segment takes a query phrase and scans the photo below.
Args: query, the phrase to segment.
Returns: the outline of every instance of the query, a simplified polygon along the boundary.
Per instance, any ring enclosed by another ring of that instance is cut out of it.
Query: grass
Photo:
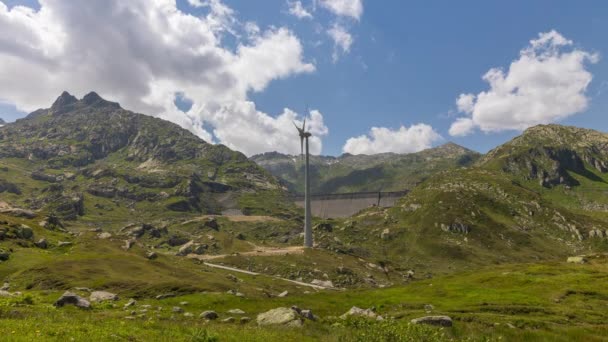
[[[9,341],[42,340],[101,340],[164,341],[175,340],[184,341],[216,337],[218,341],[276,341],[283,340],[314,341],[391,341],[412,340],[429,341],[458,340],[595,341],[605,341],[608,331],[606,306],[608,302],[608,290],[604,285],[608,275],[607,256],[599,256],[584,266],[561,263],[506,265],[415,282],[405,286],[374,290],[330,291],[291,295],[285,298],[239,297],[215,292],[197,293],[161,300],[141,298],[133,310],[139,311],[144,304],[152,305],[144,317],[133,320],[124,319],[131,314],[121,308],[129,297],[124,297],[114,304],[97,304],[90,312],[68,307],[56,309],[50,305],[61,293],[56,291],[27,291],[28,301],[16,298],[0,298],[0,331]],[[228,317],[227,310],[238,308],[245,311],[249,318],[272,308],[292,305],[310,309],[322,319],[317,322],[307,321],[302,329],[262,328],[250,323],[245,325],[214,322],[206,323],[197,317],[204,310],[216,310],[222,319]],[[374,307],[388,320],[382,323],[359,321],[344,321],[335,317],[347,311],[351,306]],[[451,316],[454,321],[453,328],[415,327],[408,324],[410,319],[430,314]],[[196,315],[191,318],[170,312],[173,306],[179,306],[184,300],[189,303],[182,308]],[[431,313],[426,312],[426,304],[434,305]]]

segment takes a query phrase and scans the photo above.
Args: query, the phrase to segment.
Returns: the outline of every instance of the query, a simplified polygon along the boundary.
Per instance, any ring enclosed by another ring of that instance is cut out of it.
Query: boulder
[[[217,231],[218,229],[219,231],[219,225],[216,218],[214,217],[210,217],[206,219],[203,224],[203,227],[210,228]]]
[[[179,256],[185,256],[191,253],[194,247],[194,242],[195,241],[191,240],[190,241],[180,247],[176,255]]]
[[[249,317],[241,317],[240,319],[240,323],[243,324],[249,323],[251,320],[251,318]]]
[[[410,320],[412,324],[423,324],[439,326],[446,327],[451,327],[452,325],[452,320],[450,317],[446,316],[426,316],[418,318]]]
[[[153,260],[157,258],[158,256],[156,252],[151,251],[151,252],[146,253],[146,258],[150,260]]]
[[[262,326],[271,325],[280,325],[293,327],[297,327],[302,326],[302,321],[298,313],[290,308],[280,307],[266,312],[258,315],[256,320],[258,325]]]
[[[233,317],[229,317],[224,319],[220,322],[225,323],[233,323],[235,322],[235,318]]]
[[[70,246],[73,244],[71,242],[59,241],[57,246],[59,247],[63,247]]]
[[[289,293],[288,291],[284,291],[277,296],[278,297],[282,298],[287,296]]]
[[[567,258],[567,263],[583,264],[587,262],[587,260],[585,256],[573,256]]]
[[[17,238],[29,240],[33,238],[34,234],[32,228],[28,227],[30,226],[24,225],[22,223],[22,225],[15,229],[15,234]]]
[[[188,243],[189,241],[187,238],[176,235],[173,235],[169,237],[169,238],[166,242],[168,243],[167,244],[173,247],[181,246]]]
[[[48,244],[46,240],[47,239],[42,238],[41,239],[34,243],[36,247],[43,249],[44,249],[48,248]]]
[[[172,312],[177,313],[182,313],[184,310],[180,307],[176,306],[172,308]]]
[[[4,251],[6,250],[0,248],[0,261],[7,261],[10,257],[10,253],[8,251]]]
[[[119,299],[119,297],[115,294],[109,292],[103,291],[93,291],[90,296],[89,298],[91,302],[113,301],[115,301]]]
[[[62,307],[66,305],[73,305],[80,308],[84,309],[88,309],[92,306],[89,301],[71,292],[67,291],[53,304],[57,307]]]
[[[377,314],[374,310],[370,309],[362,309],[355,306],[353,306],[350,310],[341,316],[339,318],[346,319],[351,316],[356,317],[361,317],[379,320],[383,320],[383,317]]]
[[[315,321],[317,320],[316,315],[315,317],[311,310],[307,309],[300,311],[300,315],[305,318],[310,320]]]
[[[12,294],[9,292],[5,290],[0,290],[0,297],[12,297]]]
[[[219,317],[217,313],[215,311],[207,310],[209,311],[205,311],[200,314],[199,317],[208,320],[214,320],[218,318]]]
[[[128,239],[130,240],[125,240],[125,245],[123,247],[124,250],[129,250],[136,242],[136,240],[132,239]]]

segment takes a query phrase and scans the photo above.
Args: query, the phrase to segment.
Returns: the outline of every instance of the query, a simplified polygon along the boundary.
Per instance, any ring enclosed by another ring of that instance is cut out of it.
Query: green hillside
[[[478,159],[480,154],[452,143],[448,143],[441,146],[416,153],[406,154],[385,153],[372,155],[355,155],[345,154],[339,157],[323,156],[311,156],[310,166],[311,174],[311,188],[314,193],[364,192],[371,191],[399,191],[412,188],[417,184],[436,172],[470,165]],[[292,156],[273,152],[254,156],[250,158],[282,181],[293,192],[303,193],[303,162],[299,156]]]

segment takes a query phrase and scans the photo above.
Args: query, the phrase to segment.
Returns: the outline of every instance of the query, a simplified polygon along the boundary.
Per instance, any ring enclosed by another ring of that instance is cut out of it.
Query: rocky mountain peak
[[[104,99],[95,92],[93,91],[84,96],[81,101],[84,105],[88,106],[99,107],[111,106],[113,107],[120,108],[119,104],[114,102],[108,101]]]
[[[78,101],[78,99],[66,91],[64,91],[56,100],[53,104],[52,103],[51,109],[55,111],[68,107]]]

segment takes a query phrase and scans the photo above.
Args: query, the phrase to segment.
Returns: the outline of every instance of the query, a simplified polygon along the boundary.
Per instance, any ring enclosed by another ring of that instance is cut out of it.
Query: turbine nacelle
[[[301,128],[297,126],[298,125],[294,122],[293,121],[294,125],[298,131],[300,137],[301,145],[301,158],[304,158],[304,141],[305,137],[306,139],[311,136],[311,132],[306,132],[306,118],[304,118],[303,123]]]

